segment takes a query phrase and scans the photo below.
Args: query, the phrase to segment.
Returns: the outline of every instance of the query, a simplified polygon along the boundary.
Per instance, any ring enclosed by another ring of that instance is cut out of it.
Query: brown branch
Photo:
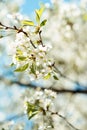
[[[1,26],[6,30],[10,29],[11,30],[17,31],[17,33],[20,33],[21,32],[25,34],[26,36],[27,37],[28,37],[32,46],[36,49],[36,47],[33,42],[30,38],[30,37],[22,28],[18,29],[16,26],[10,27],[5,25],[0,22],[0,26]]]
[[[32,40],[31,40],[29,35],[21,28],[19,30],[16,26],[10,27],[5,25],[0,22],[0,26],[2,26],[5,30],[9,29],[13,30],[18,32],[16,33],[20,33],[21,32],[25,34],[27,38],[28,37],[29,38],[31,45],[35,48],[37,48],[34,44]],[[60,74],[60,76],[75,84],[76,84],[80,85],[78,82],[73,80],[61,73],[61,72],[55,65],[55,64],[51,67],[54,67],[55,71]],[[39,34],[40,41],[42,46],[44,47],[43,41],[42,40],[42,36],[41,35],[42,31],[40,29]]]
[[[51,112],[52,115],[56,115],[63,119],[69,126],[75,130],[82,130],[77,128],[69,122],[66,118],[66,117],[63,116],[57,112]]]
[[[51,90],[57,93],[58,94],[63,94],[61,93],[66,94],[70,93],[73,94],[87,94],[87,89],[83,90],[67,89],[58,89],[51,87],[47,88],[42,86],[40,86],[40,88],[43,92],[45,89],[50,90]],[[6,77],[0,76],[0,80],[1,80],[5,83],[7,84],[5,85],[10,85],[15,84],[20,85],[18,86],[28,88],[37,89],[38,87],[38,85],[35,85],[31,83],[25,84],[27,83],[23,83],[19,81],[14,81],[4,78]]]
[[[42,110],[43,114],[47,112],[50,112],[51,115],[56,115],[64,120],[69,126],[70,127],[74,129],[75,130],[82,130],[75,127],[75,126],[68,121],[66,117],[62,115],[57,112],[51,112],[53,111],[49,110],[49,106],[46,111],[45,109],[44,111],[43,107]]]
[[[41,44],[44,48],[45,45],[43,43],[41,33],[42,33],[41,29],[39,32],[39,36]]]
[[[80,90],[68,89],[59,89],[51,88],[51,90],[57,93],[64,93],[68,94],[66,93],[77,94],[87,94],[87,90]]]
[[[10,27],[5,25],[0,22],[0,26],[4,27],[5,30],[10,29],[16,31],[18,32],[16,33],[20,33],[21,32],[25,34],[27,38],[28,37],[29,38],[31,45],[35,48],[37,48],[34,44],[32,40],[31,40],[29,35],[21,28],[19,30],[16,26]],[[60,74],[60,76],[73,83],[76,84],[80,85],[77,81],[75,81],[63,74],[61,72],[55,65],[55,64],[51,66],[54,67],[55,71]],[[40,41],[43,47],[44,47],[43,41],[42,40],[42,36],[41,35],[42,31],[40,29],[39,34]],[[81,85],[81,86],[82,86],[83,85]]]
[[[30,37],[22,28],[18,29],[16,26],[10,27],[5,25],[0,22],[0,26],[2,26],[5,30],[10,29],[16,31],[18,32],[16,33],[20,33],[21,32],[25,34],[27,38],[28,36],[29,39],[31,44],[35,49],[36,47],[33,43],[33,42],[30,38]],[[63,90],[65,89],[61,90],[50,88],[47,89],[51,89],[54,91],[58,93],[74,93],[72,94],[78,93],[87,94],[87,90],[75,90],[67,89]],[[60,74],[60,76],[73,83],[78,85],[82,86],[84,85],[82,85],[76,81],[75,81],[63,74],[61,72],[55,65],[54,63],[52,66],[53,68],[54,66],[55,71]],[[30,84],[23,84],[19,82],[15,82],[15,83],[21,85],[19,86],[24,86],[29,87],[32,85]],[[42,45],[43,46],[44,46],[43,43],[41,34],[42,32],[40,29],[39,34],[40,41]],[[46,89],[47,88],[40,88],[42,89]],[[14,83],[14,81],[11,82]],[[35,87],[37,87],[36,85]]]
[[[42,86],[40,86],[40,89],[44,91],[45,89],[54,91],[55,92],[59,94],[60,93],[64,93],[65,94],[69,93],[74,94],[87,94],[87,89],[83,90],[79,90],[69,89],[58,89],[51,87],[47,88]],[[13,83],[21,86],[33,88],[35,89],[39,87],[38,86],[31,84],[32,83],[26,84],[22,83],[18,81],[12,81],[11,84],[13,84]]]
[[[59,90],[54,88],[48,88],[43,87],[39,88],[43,91],[46,89],[51,90],[57,93],[67,93],[80,94],[87,94],[87,90],[74,90],[68,89],[62,90],[64,89]],[[9,83],[11,85],[12,84],[16,84],[21,86],[22,88],[22,86],[34,89],[38,88],[38,86],[31,84],[32,83],[28,84],[22,83],[18,81],[12,81],[8,80],[5,78],[1,76],[0,79],[1,80],[3,80],[8,83],[5,84]],[[76,130],[80,130],[78,129],[69,122],[66,118],[66,117],[63,116],[57,112],[52,112],[48,110],[47,111],[51,112],[52,115],[56,115],[63,119],[70,127]],[[19,114],[12,117],[8,119],[1,122],[0,121],[0,125],[2,125],[9,122],[9,121],[13,120],[17,118],[22,118],[20,117],[25,116],[25,114],[21,113],[23,114]]]

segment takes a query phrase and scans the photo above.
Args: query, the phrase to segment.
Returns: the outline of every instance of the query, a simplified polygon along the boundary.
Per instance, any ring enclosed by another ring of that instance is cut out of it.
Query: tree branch
[[[5,25],[0,22],[0,26],[1,26],[6,30],[10,29],[11,30],[17,31],[17,33],[21,33],[20,32],[24,33],[26,37],[28,37],[32,46],[36,49],[36,47],[33,42],[30,38],[30,37],[22,28],[18,29],[16,26],[10,27]]]
[[[10,29],[16,31],[18,32],[16,33],[20,33],[21,32],[25,34],[27,38],[28,37],[29,38],[31,45],[35,48],[37,48],[34,44],[32,40],[31,40],[29,35],[21,28],[19,30],[16,26],[10,27],[5,25],[0,22],[0,26],[2,26],[5,30]],[[75,81],[63,74],[61,72],[55,65],[55,64],[51,67],[54,67],[55,71],[60,74],[60,76],[73,83],[78,85],[82,86],[79,82]],[[40,41],[43,47],[44,47],[41,34],[42,32],[40,29],[39,34]]]
[[[75,130],[82,130],[77,128],[69,122],[66,118],[66,117],[63,116],[57,112],[56,113],[52,112],[51,113],[52,115],[56,115],[63,119],[69,126]]]
[[[41,29],[39,32],[39,36],[41,44],[44,48],[45,45],[43,43],[41,33],[42,33]]]
[[[40,86],[40,88],[43,92],[45,89],[50,90],[51,90],[59,94],[61,93],[65,94],[69,93],[74,94],[87,94],[87,89],[82,90],[68,89],[57,89],[53,87],[45,88],[47,87]],[[29,88],[36,89],[38,88],[38,85],[35,85],[31,83],[25,84],[27,83],[23,83],[19,81],[14,81],[4,78],[6,77],[0,76],[0,80],[2,80],[5,84],[6,82],[6,86],[8,84],[9,85],[16,84],[20,86],[21,87]]]

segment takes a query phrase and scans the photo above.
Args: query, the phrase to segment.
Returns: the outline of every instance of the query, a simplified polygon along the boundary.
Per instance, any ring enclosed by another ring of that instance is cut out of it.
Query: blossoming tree
[[[87,94],[86,68],[87,63],[86,58],[87,58],[86,51],[86,45],[87,37],[86,38],[87,31],[86,29],[87,25],[87,16],[86,1],[82,0],[79,4],[74,4],[76,3],[70,4],[71,3],[66,4],[61,1],[52,0],[52,7],[45,6],[41,5],[40,9],[35,10],[35,20],[33,21],[26,16],[26,17],[21,14],[16,13],[16,14],[9,15],[7,16],[13,19],[7,23],[6,17],[4,22],[2,18],[0,23],[1,39],[8,35],[11,34],[8,39],[6,50],[7,50],[10,56],[11,62],[10,66],[14,68],[14,73],[18,73],[17,78],[19,79],[10,81],[9,80],[9,84],[15,84],[22,87],[23,86],[26,88],[20,96],[20,100],[17,104],[18,110],[20,110],[19,114],[9,120],[1,122],[1,129],[17,129],[19,130],[24,129],[24,125],[18,125],[18,127],[12,127],[16,124],[9,124],[15,117],[18,118],[27,115],[28,119],[33,121],[33,125],[32,129],[35,130],[59,130],[57,129],[64,130],[86,130],[87,126],[87,117],[86,104],[87,102],[85,94]]]

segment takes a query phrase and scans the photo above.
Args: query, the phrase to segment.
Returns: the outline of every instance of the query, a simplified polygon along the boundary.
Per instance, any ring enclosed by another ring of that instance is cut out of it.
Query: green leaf
[[[22,61],[26,60],[26,57],[25,56],[19,56],[16,58],[20,61]]]
[[[46,80],[47,80],[51,77],[51,73],[49,73],[45,75],[44,78]]]
[[[40,112],[40,107],[38,106],[35,105],[37,104],[31,104],[30,102],[26,102],[27,110],[28,118],[30,119]]]
[[[44,10],[44,9],[43,5],[38,11],[39,18],[40,17],[41,17]]]
[[[46,19],[42,21],[40,25],[42,27],[43,25],[44,27],[47,21]]]
[[[10,65],[11,67],[15,65],[16,64],[12,63]]]
[[[35,10],[36,16],[36,20],[39,24],[40,23],[40,19],[44,10],[44,9],[43,5],[39,10]]]
[[[40,23],[40,17],[38,13],[38,10],[35,10],[36,15],[36,19],[37,23]]]
[[[18,48],[17,47],[16,54],[17,55],[23,55],[23,52]]]
[[[30,68],[31,69],[31,73],[36,74],[36,64],[33,63]]]
[[[29,64],[28,63],[26,64],[25,65],[20,67],[15,70],[15,72],[23,72],[24,71],[28,68]]]
[[[29,111],[28,116],[29,116],[29,120],[37,114],[38,114],[39,111],[34,111],[36,112]]]
[[[58,75],[53,75],[53,77],[55,80],[59,80],[57,76]]]
[[[34,26],[34,22],[32,21],[27,20],[23,20],[22,23],[23,26]]]

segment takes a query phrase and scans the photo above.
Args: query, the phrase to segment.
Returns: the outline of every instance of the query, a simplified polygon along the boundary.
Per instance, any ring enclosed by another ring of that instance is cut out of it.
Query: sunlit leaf
[[[38,10],[35,10],[36,15],[36,19],[37,23],[40,23],[40,17],[38,13]]]
[[[20,67],[15,70],[15,72],[23,72],[24,71],[28,68],[29,64],[28,63],[26,64],[25,65]]]
[[[46,80],[48,80],[51,76],[51,74],[49,73],[45,75],[44,78]]]
[[[24,20],[21,22],[23,26],[34,26],[34,22],[32,21],[26,20]]]
[[[39,18],[40,17],[41,17],[44,10],[44,9],[43,5],[38,11]]]
[[[39,24],[40,23],[40,19],[44,10],[44,9],[43,5],[40,9],[36,10],[35,9],[36,16],[36,20]]]
[[[22,55],[24,53],[19,49],[17,47],[16,54],[18,55]]]

